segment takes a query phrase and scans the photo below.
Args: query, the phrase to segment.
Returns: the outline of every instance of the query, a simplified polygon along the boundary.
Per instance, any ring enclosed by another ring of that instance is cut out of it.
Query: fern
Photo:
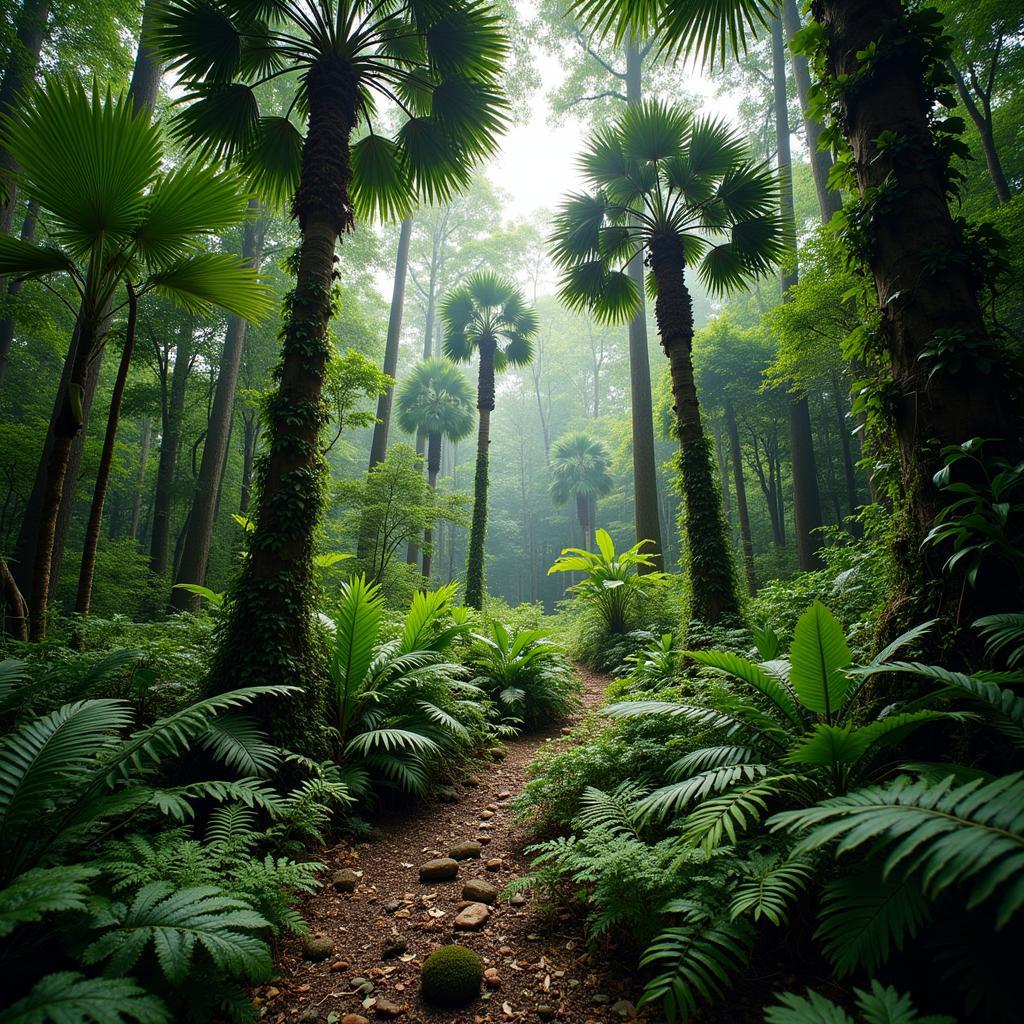
[[[794,858],[780,863],[766,861],[759,871],[753,872],[736,890],[730,904],[729,913],[731,921],[750,913],[756,923],[763,916],[774,925],[786,924],[788,907],[806,887],[813,876],[811,865],[805,860]]]
[[[990,657],[994,657],[1009,648],[1005,664],[1012,669],[1024,666],[1024,613],[1005,613],[980,618],[973,623],[986,639],[986,651]]]
[[[44,976],[32,989],[28,995],[0,1011],[0,1023],[5,1024],[126,1024],[132,1021],[142,1024],[169,1024],[172,1018],[164,1001],[142,989],[132,978],[87,978],[77,972],[61,972]]]
[[[752,782],[768,774],[770,766],[763,764],[739,764],[719,767],[698,773],[683,781],[660,788],[641,800],[637,809],[644,819],[658,818],[663,819],[678,813],[695,800],[701,800],[713,794],[719,793],[743,781]]]
[[[918,877],[926,894],[933,899],[954,885],[970,885],[969,908],[991,899],[997,903],[997,927],[1003,927],[1024,905],[1024,888],[1014,882],[1024,874],[1024,784],[1020,772],[985,783],[979,779],[958,786],[952,776],[936,784],[901,777],[888,787],[873,787],[829,800],[812,808],[780,813],[769,822],[774,830],[808,831],[798,844],[797,850],[815,849],[837,842],[839,853],[851,852],[869,844],[878,854],[887,853],[883,874]]]
[[[681,842],[699,846],[708,852],[719,846],[724,838],[728,838],[731,843],[735,843],[742,832],[760,822],[768,810],[768,800],[781,794],[786,784],[795,777],[787,775],[768,776],[756,783],[738,788],[724,795],[707,800],[699,806],[684,819]]]
[[[62,911],[80,911],[86,909],[90,892],[87,882],[98,874],[97,868],[78,864],[49,868],[38,868],[25,872],[0,892],[0,937],[8,935],[18,924],[40,920],[48,913]]]
[[[877,980],[872,982],[871,991],[855,990],[857,1003],[863,1024],[956,1024],[955,1018],[938,1015],[921,1015],[916,1012],[909,996],[901,994],[891,987],[882,986]],[[856,1024],[843,1008],[815,992],[808,990],[806,997],[787,992],[779,996],[779,1005],[767,1008],[765,1012],[765,1024]]]
[[[688,1019],[702,1003],[709,1003],[723,998],[731,985],[732,979],[742,968],[748,959],[752,938],[751,930],[741,923],[707,925],[703,922],[692,922],[665,929],[647,950],[640,962],[641,967],[661,968],[661,973],[648,982],[638,1005],[643,1006],[657,1002],[661,1003],[670,1024]]]
[[[254,719],[231,713],[220,715],[213,719],[207,732],[202,738],[201,743],[218,761],[243,775],[268,777],[280,763],[281,751],[268,742]]]
[[[254,933],[270,927],[268,922],[241,900],[226,896],[218,887],[206,886],[176,890],[169,883],[150,883],[138,892],[129,907],[114,906],[108,919],[101,917],[99,923],[109,925],[111,929],[86,948],[82,957],[86,964],[107,962],[107,973],[122,977],[131,970],[151,944],[165,978],[173,985],[182,985],[189,976],[196,951],[202,950],[216,969],[230,976],[252,981],[266,980],[272,967],[269,947]]]

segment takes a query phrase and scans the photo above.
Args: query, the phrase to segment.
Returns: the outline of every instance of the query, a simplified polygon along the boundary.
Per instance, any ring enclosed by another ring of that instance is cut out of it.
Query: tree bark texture
[[[482,609],[485,590],[485,542],[488,505],[490,417],[495,405],[495,372],[494,365],[496,345],[494,339],[481,339],[479,350],[478,395],[477,407],[479,411],[477,450],[474,483],[474,500],[467,558],[466,590],[465,599],[466,604],[478,610]]]

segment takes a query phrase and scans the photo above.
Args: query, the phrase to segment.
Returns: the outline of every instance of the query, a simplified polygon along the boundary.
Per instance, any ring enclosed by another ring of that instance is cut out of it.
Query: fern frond
[[[781,794],[786,784],[793,779],[793,775],[778,775],[767,777],[756,783],[733,790],[723,795],[707,800],[685,818],[680,839],[682,843],[700,847],[709,852],[717,848],[726,836],[732,844],[737,841],[738,836],[748,828],[760,822],[768,810],[768,800]]]
[[[639,828],[642,816],[638,813],[638,802],[648,790],[646,786],[626,780],[609,793],[590,786],[585,788],[581,797],[582,808],[578,818],[579,825],[586,831],[601,829],[615,835],[625,835],[639,839]]]
[[[130,978],[87,978],[77,972],[61,972],[44,976],[26,996],[0,1011],[0,1023],[5,1024],[83,1024],[94,1022],[105,1024],[126,1024],[133,1021],[139,1024],[169,1024],[171,1016],[167,1007],[159,998],[149,993]]]
[[[640,963],[641,967],[658,967],[664,969],[646,985],[638,1006],[661,1002],[670,1024],[690,1017],[700,1004],[713,1002],[722,998],[729,989],[732,979],[746,963],[751,943],[751,934],[748,928],[740,924],[720,924],[716,926],[688,923],[664,930],[645,953]]]
[[[667,769],[666,774],[669,779],[676,780],[687,778],[699,772],[730,765],[753,763],[763,760],[763,753],[750,747],[741,746],[719,745],[695,750],[676,761]]]
[[[254,719],[236,714],[222,714],[212,720],[209,729],[201,739],[201,744],[220,762],[243,775],[267,777],[275,770],[280,761],[281,754],[278,748],[270,744]]]
[[[796,849],[811,850],[837,842],[840,855],[869,845],[880,852],[888,851],[883,873],[918,877],[925,893],[933,899],[955,884],[971,885],[968,908],[999,896],[997,903],[997,927],[1005,925],[1024,905],[1024,887],[1014,882],[1024,876],[1024,782],[1019,772],[986,783],[978,779],[958,786],[952,776],[936,784],[901,777],[889,786],[868,788],[826,801],[814,807],[777,814],[770,823],[773,830],[808,831]]]
[[[58,911],[85,910],[90,892],[87,881],[99,873],[96,868],[81,864],[76,864],[50,868],[36,868],[22,874],[0,892],[0,937],[8,935],[18,924],[40,920],[45,914]]]
[[[793,902],[806,887],[813,876],[811,865],[804,859],[792,858],[780,864],[770,865],[758,874],[750,876],[737,889],[730,903],[730,919],[734,920],[748,913],[752,915],[755,922],[763,916],[773,924],[780,925],[786,923],[788,905]]]
[[[765,764],[734,764],[707,770],[682,781],[658,789],[639,801],[636,809],[645,821],[653,818],[664,819],[680,812],[692,802],[726,790],[743,781],[751,782],[768,774],[772,767]]]

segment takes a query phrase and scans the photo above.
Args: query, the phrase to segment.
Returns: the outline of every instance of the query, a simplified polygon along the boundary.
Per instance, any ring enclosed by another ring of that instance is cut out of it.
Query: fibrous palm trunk
[[[478,402],[479,417],[476,462],[474,481],[474,500],[471,527],[468,547],[465,604],[478,610],[482,609],[485,583],[485,539],[488,504],[490,416],[495,404],[495,374],[494,365],[496,344],[493,339],[483,338],[479,347]]]
[[[969,621],[977,614],[1015,606],[1020,596],[1014,585],[979,586],[962,596],[961,580],[941,571],[948,553],[919,546],[938,513],[961,495],[938,490],[932,476],[942,466],[941,449],[977,437],[1002,439],[1003,453],[1016,461],[1021,453],[1020,412],[1009,404],[1007,391],[979,360],[964,357],[953,374],[927,355],[937,337],[960,337],[963,344],[987,346],[989,339],[978,297],[980,283],[947,200],[946,163],[930,132],[923,57],[900,0],[812,0],[812,12],[825,30],[827,67],[831,81],[859,81],[858,87],[841,92],[838,103],[860,191],[882,188],[894,199],[886,205],[886,215],[871,219],[871,243],[864,255],[874,279],[881,313],[880,333],[888,354],[894,384],[893,421],[906,507],[898,555],[903,591],[891,603],[882,632],[894,632],[936,610]],[[861,53],[873,52],[870,76],[859,82]],[[879,140],[899,138],[900,146],[885,146]]]
[[[320,437],[325,420],[321,391],[330,351],[329,326],[336,242],[351,226],[349,143],[356,119],[357,87],[350,65],[340,56],[321,57],[309,70],[306,81],[309,116],[299,185],[291,207],[301,234],[295,290],[288,302],[281,357],[276,372],[277,388],[266,407],[267,451],[259,466],[254,528],[242,574],[231,590],[222,636],[207,684],[216,691],[257,684],[292,684],[301,688],[302,696],[256,709],[274,740],[306,752],[320,747],[315,732],[322,710],[326,670],[314,636],[315,598],[312,560],[315,534],[324,505],[324,462]]]
[[[86,526],[76,601],[76,612],[82,615],[88,615],[90,608],[97,552],[105,502],[113,460],[124,392],[135,346],[138,304],[136,293],[129,283],[127,287],[128,309],[124,346],[112,393],[103,445],[100,457],[89,516]]]
[[[649,262],[657,284],[655,311],[660,338],[669,361],[677,436],[680,443],[680,481],[684,507],[687,561],[691,590],[691,617],[710,626],[739,613],[740,603],[736,589],[728,529],[714,472],[711,446],[703,430],[692,362],[693,323],[692,301],[684,282],[684,256],[681,240],[673,237],[652,239]]]
[[[428,436],[427,453],[428,484],[432,493],[436,491],[436,484],[441,466],[442,436],[440,432],[432,432]],[[433,530],[428,527],[424,532],[423,544],[422,575],[429,581],[432,571],[432,556]]]
[[[217,506],[229,442],[238,377],[245,341],[247,324],[244,318],[233,315],[228,322],[220,363],[220,367],[198,475],[196,481],[180,565],[176,577],[179,582],[204,584],[212,540]],[[266,226],[266,220],[246,222],[243,237],[242,255],[248,266],[258,269]],[[180,610],[198,611],[199,596],[183,589],[172,589],[171,606]],[[258,208],[254,201],[249,208],[253,214]]]

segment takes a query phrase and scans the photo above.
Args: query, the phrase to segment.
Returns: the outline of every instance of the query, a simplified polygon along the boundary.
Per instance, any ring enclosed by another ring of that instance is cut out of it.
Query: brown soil
[[[313,934],[333,940],[333,954],[317,964],[304,959],[301,943],[295,938],[284,943],[277,960],[278,980],[254,993],[259,1004],[266,1007],[264,1021],[339,1021],[348,1013],[359,1013],[371,1020],[385,1019],[378,1004],[363,1005],[363,997],[354,990],[351,979],[363,977],[374,984],[372,998],[401,1006],[401,1024],[475,1024],[553,1019],[581,1024],[602,1024],[630,1018],[632,1008],[616,1004],[623,999],[635,1001],[638,994],[631,964],[615,964],[589,952],[580,918],[567,912],[543,912],[529,891],[522,906],[500,898],[480,931],[455,931],[452,924],[460,908],[463,883],[472,878],[484,879],[500,889],[525,872],[530,858],[522,852],[531,840],[526,830],[513,820],[507,804],[523,787],[527,767],[543,745],[573,742],[557,726],[548,731],[508,741],[506,759],[481,766],[459,786],[458,804],[432,803],[390,812],[375,823],[378,831],[374,841],[336,846],[324,852],[326,886],[304,907]],[[420,968],[425,957],[438,947],[455,942],[474,949],[487,967],[497,969],[502,986],[461,1010],[438,1010],[423,1003],[419,993]],[[457,841],[487,839],[480,859],[462,860],[456,881],[420,883],[417,868],[428,859],[445,855]],[[584,714],[598,707],[609,678],[582,669]],[[346,866],[363,873],[353,894],[335,894],[330,883],[331,873]],[[405,953],[384,961],[384,947],[399,940],[408,944]],[[501,858],[500,870],[486,870],[487,859]],[[481,819],[490,804],[493,817]]]

